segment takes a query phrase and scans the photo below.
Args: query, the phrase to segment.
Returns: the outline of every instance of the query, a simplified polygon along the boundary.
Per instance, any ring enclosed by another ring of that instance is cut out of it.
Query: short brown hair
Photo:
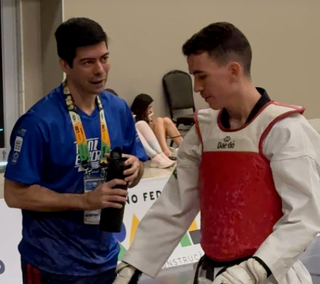
[[[238,61],[243,67],[245,74],[250,77],[252,54],[250,43],[243,33],[231,23],[223,22],[219,22],[208,25],[197,33],[193,35],[190,39],[186,41],[182,48],[184,56],[188,56],[192,54],[198,54],[206,52],[216,60],[218,64],[225,64],[232,60]]]

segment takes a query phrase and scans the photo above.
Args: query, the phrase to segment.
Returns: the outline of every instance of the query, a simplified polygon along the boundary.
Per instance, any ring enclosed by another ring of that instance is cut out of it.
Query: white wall
[[[310,0],[300,0],[264,1],[244,0],[240,1],[232,0],[205,0],[197,1],[191,0],[159,1],[137,0],[133,1],[97,0],[92,1],[80,0],[64,0],[65,19],[78,16],[84,16],[89,17],[97,21],[104,27],[111,39],[110,46],[112,64],[108,87],[114,88],[130,105],[135,95],[141,92],[147,92],[155,98],[155,107],[156,115],[161,115],[165,113],[165,103],[161,83],[162,75],[172,69],[178,69],[187,70],[187,66],[181,52],[181,46],[191,35],[207,24],[217,21],[230,21],[239,27],[247,36],[251,42],[254,51],[253,72],[254,84],[266,87],[272,98],[288,103],[303,105],[307,107],[306,117],[319,117],[318,107],[320,103],[320,72],[318,66],[320,59],[320,35],[319,31],[320,21],[319,13],[320,9],[320,1]],[[201,107],[206,106],[196,94],[196,106]]]
[[[320,81],[320,72],[317,65],[320,60],[320,35],[318,31],[320,20],[318,13],[320,9],[320,1],[310,0],[255,1],[251,0],[236,1],[232,0],[207,0],[195,1],[191,0],[159,1],[137,0],[133,1],[99,0],[90,1],[82,0],[22,0],[24,8],[24,20],[25,78],[25,96],[27,108],[60,82],[62,74],[58,66],[53,32],[62,18],[62,10],[64,10],[64,19],[77,16],[86,16],[98,21],[107,32],[110,38],[110,46],[112,65],[108,86],[115,89],[130,104],[137,93],[146,92],[154,97],[156,115],[168,114],[161,84],[162,77],[168,70],[179,69],[187,71],[185,59],[181,53],[181,46],[191,35],[209,23],[217,21],[230,21],[242,29],[249,39],[254,50],[253,78],[256,85],[266,87],[271,97],[282,102],[307,106],[306,117],[311,118],[318,117]],[[207,106],[197,94],[195,100],[197,108]]]
[[[18,118],[20,103],[19,99],[18,76],[18,58],[17,54],[18,46],[17,40],[18,36],[17,32],[18,28],[15,2],[10,0],[1,0],[1,25],[2,29],[1,33],[2,39],[2,61],[3,91],[3,108],[4,120],[5,148],[0,149],[0,162],[6,161],[7,157],[7,152],[9,144],[9,139],[11,130],[17,118]]]
[[[56,44],[54,35],[55,31],[60,24],[63,20],[62,11],[63,5],[61,0],[41,0],[40,12],[41,34],[41,49],[42,83],[42,90],[43,96],[49,92],[60,84],[63,78],[63,74],[60,68],[58,60],[59,60],[56,49]]]
[[[42,76],[41,53],[41,36],[40,13],[40,0],[21,0],[22,32],[22,44],[23,60],[22,65],[24,77],[23,79],[24,93],[24,99],[25,103],[23,112],[24,111],[28,110],[32,105],[42,97]]]

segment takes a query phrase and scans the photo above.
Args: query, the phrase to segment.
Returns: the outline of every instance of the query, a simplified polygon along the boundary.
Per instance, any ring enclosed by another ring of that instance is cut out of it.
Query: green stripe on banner
[[[190,246],[192,245],[187,233],[183,236],[183,237],[180,243],[181,243],[181,246],[184,247]]]
[[[126,252],[126,250],[121,243],[119,243],[120,247],[120,251],[118,255],[118,261],[121,261],[123,257]]]

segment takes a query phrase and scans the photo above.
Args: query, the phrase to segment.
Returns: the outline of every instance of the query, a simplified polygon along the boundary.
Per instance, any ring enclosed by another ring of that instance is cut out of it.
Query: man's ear
[[[60,58],[59,61],[60,66],[63,72],[67,74],[69,73],[69,71],[71,68],[68,63],[68,62]]]

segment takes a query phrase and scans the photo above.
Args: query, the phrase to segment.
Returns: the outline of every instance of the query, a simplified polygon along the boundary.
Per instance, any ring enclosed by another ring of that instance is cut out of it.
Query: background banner
[[[0,284],[21,284],[20,256],[17,247],[21,239],[22,222],[21,211],[16,209],[12,209],[8,208],[3,199],[0,199]],[[121,249],[119,256],[120,261],[125,252],[130,246],[133,240],[137,226],[148,210],[161,194],[163,188],[169,177],[144,179],[135,187],[129,190],[128,198],[126,203],[124,220],[121,232],[114,235],[119,240]],[[199,224],[199,216],[198,216],[164,266],[164,268],[178,266],[198,261],[203,253],[199,244],[200,237]]]
[[[121,250],[119,256],[120,261],[126,251],[132,243],[138,225],[142,218],[147,212],[151,206],[157,199],[160,195],[169,177],[164,177],[162,178],[145,179],[140,182],[138,186],[129,191],[128,199],[126,204],[124,221],[121,233],[114,235],[121,243]],[[188,231],[183,237],[179,244],[169,258],[164,266],[164,268],[193,263],[197,262],[203,254],[203,252],[200,246],[200,213],[191,225]]]

